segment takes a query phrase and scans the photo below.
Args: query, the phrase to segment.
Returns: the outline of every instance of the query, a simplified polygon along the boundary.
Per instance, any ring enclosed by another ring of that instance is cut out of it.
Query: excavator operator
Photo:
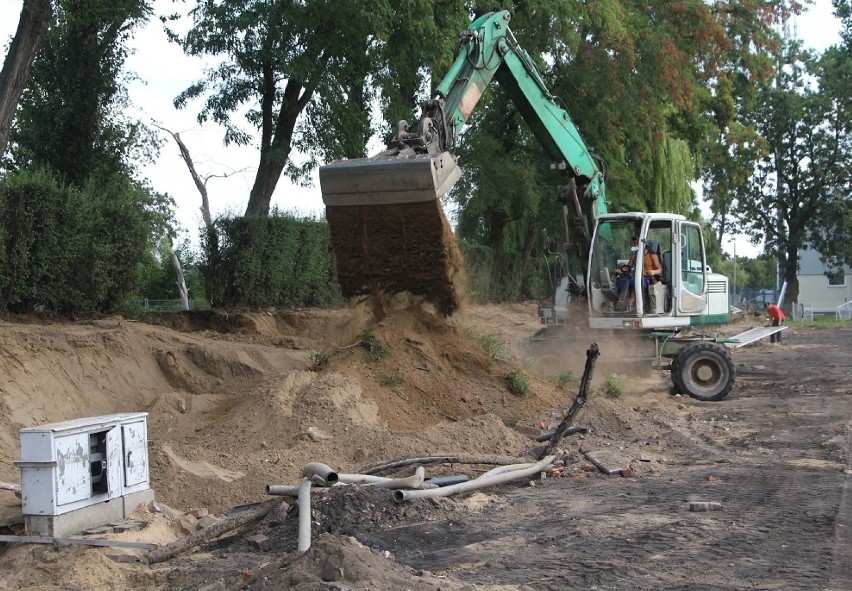
[[[635,269],[636,257],[639,249],[637,236],[632,236],[631,256],[627,264],[620,267],[615,271],[616,278],[616,289],[618,296],[617,311],[633,310],[635,299],[633,274]],[[643,255],[643,281],[642,286],[643,290],[647,289],[651,282],[659,280],[662,276],[663,272],[662,266],[658,252],[660,247],[655,240],[646,240]]]

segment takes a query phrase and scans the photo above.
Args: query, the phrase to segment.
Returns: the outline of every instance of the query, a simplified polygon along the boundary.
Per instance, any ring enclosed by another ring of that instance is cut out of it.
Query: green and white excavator
[[[451,315],[460,304],[453,280],[463,264],[439,200],[462,175],[453,152],[455,141],[487,86],[495,79],[511,99],[567,184],[559,189],[565,234],[583,255],[577,269],[571,272],[564,247],[552,253],[556,264],[552,297],[538,308],[543,329],[529,340],[533,350],[555,351],[571,338],[602,338],[606,334],[631,343],[629,357],[649,359],[662,369],[670,369],[676,390],[702,400],[722,400],[734,386],[735,368],[726,345],[733,340],[708,336],[694,327],[717,325],[731,321],[727,278],[708,269],[701,226],[677,214],[632,212],[607,213],[604,162],[592,153],[559,100],[550,93],[537,67],[511,34],[508,11],[479,16],[461,36],[455,61],[431,99],[421,104],[422,116],[414,127],[401,120],[387,150],[371,158],[336,161],[320,168],[320,181],[341,288],[346,297],[372,297],[380,303],[385,296],[405,292],[426,298],[443,314]],[[613,272],[630,261],[632,239],[637,237],[640,251],[622,281],[635,294],[630,308],[620,305]],[[650,245],[663,267],[659,282],[645,285],[642,248]],[[576,309],[586,310],[579,329]]]

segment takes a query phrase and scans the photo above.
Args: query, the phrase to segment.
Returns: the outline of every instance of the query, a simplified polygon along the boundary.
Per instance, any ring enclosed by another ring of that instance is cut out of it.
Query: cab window
[[[690,225],[683,225],[681,233],[681,269],[683,286],[691,292],[697,295],[703,295],[704,291],[705,271],[705,265],[700,228]]]

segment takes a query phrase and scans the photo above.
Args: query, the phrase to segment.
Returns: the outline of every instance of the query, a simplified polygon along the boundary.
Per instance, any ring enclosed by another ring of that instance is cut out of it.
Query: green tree
[[[134,27],[145,19],[150,11],[144,0],[59,0],[54,3],[54,19],[34,62],[11,135],[9,171],[3,178],[0,221],[4,255],[0,259],[0,304],[9,311],[28,312],[40,309],[72,314],[117,310],[138,285],[139,267],[162,235],[173,233],[172,199],[154,192],[148,184],[134,178],[136,167],[157,148],[145,128],[121,114],[128,101],[123,83],[127,43]]]
[[[33,60],[50,23],[52,9],[51,0],[32,0],[24,2],[19,20],[18,27],[0,73],[0,160],[4,156],[8,143],[9,132],[20,99],[27,81]]]
[[[770,289],[775,287],[777,276],[777,259],[770,253],[765,253],[753,259],[747,258],[742,258],[738,260],[738,265],[746,274],[745,282],[741,285],[745,288],[758,289]]]
[[[696,215],[691,182],[699,176],[705,152],[718,133],[735,120],[737,104],[750,92],[750,77],[772,70],[766,52],[777,37],[772,27],[783,16],[799,9],[799,2],[755,3],[747,6],[734,2],[615,2],[571,3],[542,0],[502,4],[513,12],[512,30],[541,70],[552,92],[562,99],[588,145],[603,157],[608,166],[607,194],[610,211],[649,210]],[[459,149],[466,176],[452,195],[458,207],[459,235],[493,250],[494,273],[501,277],[505,289],[524,285],[524,280],[508,281],[506,261],[529,260],[537,228],[547,228],[550,234],[565,240],[561,205],[554,198],[565,181],[548,168],[549,162],[498,85],[491,85],[470,122]],[[583,233],[571,224],[569,240],[578,260],[585,258]]]
[[[834,0],[836,15],[840,18],[843,25],[841,32],[841,46],[829,48],[819,61],[818,66],[821,93],[831,97],[836,137],[826,138],[835,148],[834,158],[838,163],[832,167],[835,174],[825,201],[820,209],[818,230],[810,233],[811,240],[831,270],[838,270],[842,264],[852,265],[852,169],[849,165],[852,152],[852,84],[852,3],[848,0]]]
[[[767,147],[753,122],[748,119],[745,114],[754,110],[758,92],[774,77],[777,63],[775,58],[783,42],[778,32],[790,17],[801,12],[806,2],[791,1],[775,3],[752,3],[744,10],[738,10],[732,1],[721,14],[727,35],[733,41],[728,50],[728,64],[710,101],[714,112],[712,135],[702,151],[704,193],[710,205],[712,216],[711,222],[719,242],[727,234],[740,230],[736,208],[739,197],[747,193],[754,167]],[[753,50],[744,49],[743,44],[753,43]]]
[[[223,61],[177,97],[176,105],[183,108],[191,98],[204,97],[199,123],[211,119],[226,127],[225,144],[250,144],[253,137],[234,116],[247,109],[246,122],[260,134],[258,167],[245,215],[268,215],[272,194],[282,173],[300,181],[320,161],[364,156],[366,143],[377,130],[370,122],[370,107],[379,97],[384,84],[389,90],[381,95],[383,110],[390,115],[409,114],[428,72],[423,68],[451,52],[458,29],[445,24],[464,13],[462,1],[419,0],[364,2],[357,0],[316,0],[309,2],[242,0],[199,3],[191,12],[195,24],[186,36],[177,39],[189,55],[212,55]],[[301,166],[289,158],[294,148],[308,158]]]
[[[127,105],[126,90],[122,83],[122,73],[127,51],[126,43],[135,27],[146,19],[150,11],[145,0],[59,0],[53,25],[46,35],[32,68],[31,79],[24,94],[12,138],[12,157],[16,168],[47,165],[59,173],[67,182],[80,186],[95,173],[133,173],[138,163],[146,158],[155,147],[152,136],[145,127],[124,117],[122,111]]]
[[[826,256],[836,256],[837,231],[849,233],[849,227],[836,218],[843,205],[848,208],[849,172],[852,165],[852,145],[850,141],[850,122],[844,111],[848,114],[849,95],[848,76],[839,93],[833,78],[838,73],[833,64],[826,64],[833,52],[819,62],[811,52],[802,50],[798,42],[789,42],[782,48],[774,80],[757,94],[755,107],[747,116],[765,142],[766,148],[756,166],[745,197],[737,200],[736,208],[742,224],[755,240],[764,240],[768,250],[776,256],[787,284],[788,302],[798,302],[798,250],[814,245]]]

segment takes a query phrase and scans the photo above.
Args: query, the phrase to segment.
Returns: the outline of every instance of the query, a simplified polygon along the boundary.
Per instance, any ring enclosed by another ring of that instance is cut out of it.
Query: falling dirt
[[[291,497],[265,518],[158,565],[139,565],[140,549],[13,544],[0,551],[0,589],[295,589],[534,590],[577,588],[619,589],[847,589],[852,568],[848,523],[852,523],[848,493],[852,384],[849,350],[852,329],[788,329],[784,345],[759,344],[733,352],[739,376],[733,393],[721,403],[703,403],[673,395],[669,376],[647,371],[636,375],[614,358],[595,378],[591,396],[574,423],[588,431],[564,439],[565,469],[544,480],[534,479],[461,496],[396,503],[388,491],[363,486],[314,489],[312,548],[303,555],[296,551],[296,506]],[[449,320],[426,305],[395,309],[378,319],[365,309],[163,315],[150,325],[114,317],[86,323],[0,321],[0,482],[20,482],[18,429],[62,420],[120,412],[148,411],[150,473],[157,505],[139,507],[130,520],[137,528],[100,531],[100,537],[164,545],[227,517],[232,507],[264,501],[266,484],[298,484],[304,464],[318,460],[343,473],[398,457],[455,454],[528,457],[542,446],[529,438],[557,426],[576,394],[576,382],[562,388],[536,374],[525,340],[538,329],[534,303],[463,308]],[[0,488],[0,516],[3,533],[19,532],[20,498]],[[556,354],[558,369],[579,377],[590,338]],[[440,461],[426,466],[429,476],[461,474],[474,477],[493,466]],[[624,465],[621,476],[602,474],[585,454],[594,451]],[[523,371],[531,386],[525,397],[511,392],[508,375]],[[621,398],[607,397],[600,388],[608,372],[625,388]],[[721,511],[690,512],[689,501],[720,502]],[[408,476],[411,465],[391,476]],[[606,358],[619,355],[602,346]]]
[[[331,246],[337,260],[338,278],[342,292],[347,297],[368,296],[374,309],[380,313],[388,307],[396,294],[407,293],[422,297],[435,306],[443,316],[451,316],[460,306],[460,299],[453,282],[454,277],[463,270],[463,260],[439,199],[426,202],[373,206],[349,206],[327,207],[326,215],[330,230]]]

